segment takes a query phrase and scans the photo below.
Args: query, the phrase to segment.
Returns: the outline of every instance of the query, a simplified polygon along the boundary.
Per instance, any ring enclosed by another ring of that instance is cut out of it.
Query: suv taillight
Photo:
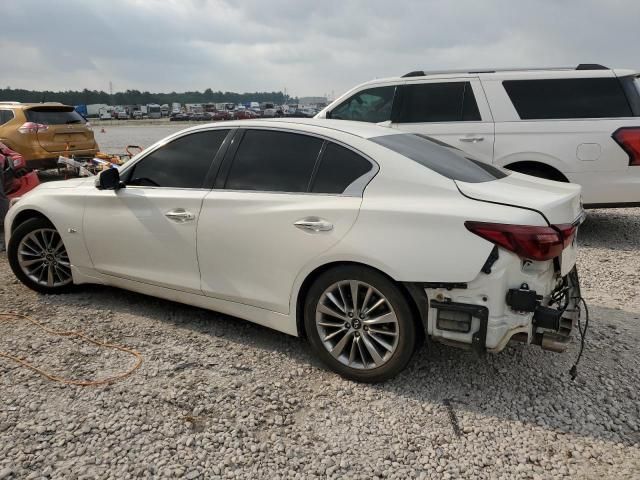
[[[572,225],[562,225],[550,227],[502,224],[467,221],[464,226],[473,233],[501,247],[518,255],[519,257],[539,261],[549,260],[559,256],[565,247],[571,244],[576,227]]]
[[[26,122],[20,127],[18,129],[19,132],[24,134],[29,133],[36,133],[42,131],[48,130],[48,126],[43,124],[32,122]]]
[[[640,166],[640,128],[636,127],[624,127],[615,131],[612,136],[615,141],[622,147],[629,156],[629,166]]]

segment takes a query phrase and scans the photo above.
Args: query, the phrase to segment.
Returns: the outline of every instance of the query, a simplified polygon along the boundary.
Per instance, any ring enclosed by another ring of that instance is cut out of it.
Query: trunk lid
[[[509,175],[503,178],[488,182],[470,183],[457,180],[455,182],[461,192],[471,199],[496,203],[535,210],[541,213],[551,225],[570,224],[580,219],[583,214],[583,209],[581,199],[581,186],[574,184],[551,181],[513,172]]]
[[[93,132],[85,125],[85,121],[72,107],[61,105],[51,106],[38,106],[25,110],[25,114],[28,121],[48,126],[46,129],[37,131],[38,141],[42,148],[50,152],[59,152],[95,149],[96,145]]]

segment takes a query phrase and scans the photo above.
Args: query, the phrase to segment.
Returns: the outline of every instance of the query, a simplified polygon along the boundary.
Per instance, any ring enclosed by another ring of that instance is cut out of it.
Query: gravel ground
[[[637,351],[640,328],[640,209],[592,211],[580,232],[579,270],[592,317],[586,350],[575,382],[567,374],[577,352],[577,342],[563,355],[521,345],[509,346],[502,354],[481,356],[434,344],[420,349],[409,368],[393,381],[378,385],[362,385],[343,380],[319,365],[303,341],[227,316],[119,290],[88,285],[64,296],[40,296],[15,281],[5,258],[0,256],[0,310],[29,314],[55,328],[80,330],[98,339],[136,348],[145,358],[142,367],[129,378],[108,386],[78,387],[55,383],[0,357],[0,479],[29,478],[338,478],[640,478],[640,358]],[[128,369],[135,360],[123,353],[98,348],[79,341],[46,335],[25,321],[0,322],[0,351],[10,352],[61,375],[76,378],[101,378]]]

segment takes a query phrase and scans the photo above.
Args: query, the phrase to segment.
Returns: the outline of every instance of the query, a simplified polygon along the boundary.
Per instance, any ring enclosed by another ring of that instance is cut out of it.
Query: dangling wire
[[[584,307],[585,313],[585,320],[584,329],[582,328],[582,324],[581,319],[579,314],[578,317],[578,329],[581,337],[579,351],[578,355],[574,363],[569,372],[573,381],[578,375],[577,367],[579,363],[583,353],[585,342],[585,338],[589,323],[589,311],[587,305],[585,301],[582,297],[575,297],[578,301],[578,307],[581,302]]]

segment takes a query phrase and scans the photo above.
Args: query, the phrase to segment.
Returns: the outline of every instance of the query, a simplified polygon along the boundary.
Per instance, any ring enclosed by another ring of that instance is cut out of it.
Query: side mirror
[[[101,172],[96,179],[95,185],[97,189],[102,190],[112,190],[116,191],[125,186],[120,180],[119,170],[116,168],[110,168]]]

